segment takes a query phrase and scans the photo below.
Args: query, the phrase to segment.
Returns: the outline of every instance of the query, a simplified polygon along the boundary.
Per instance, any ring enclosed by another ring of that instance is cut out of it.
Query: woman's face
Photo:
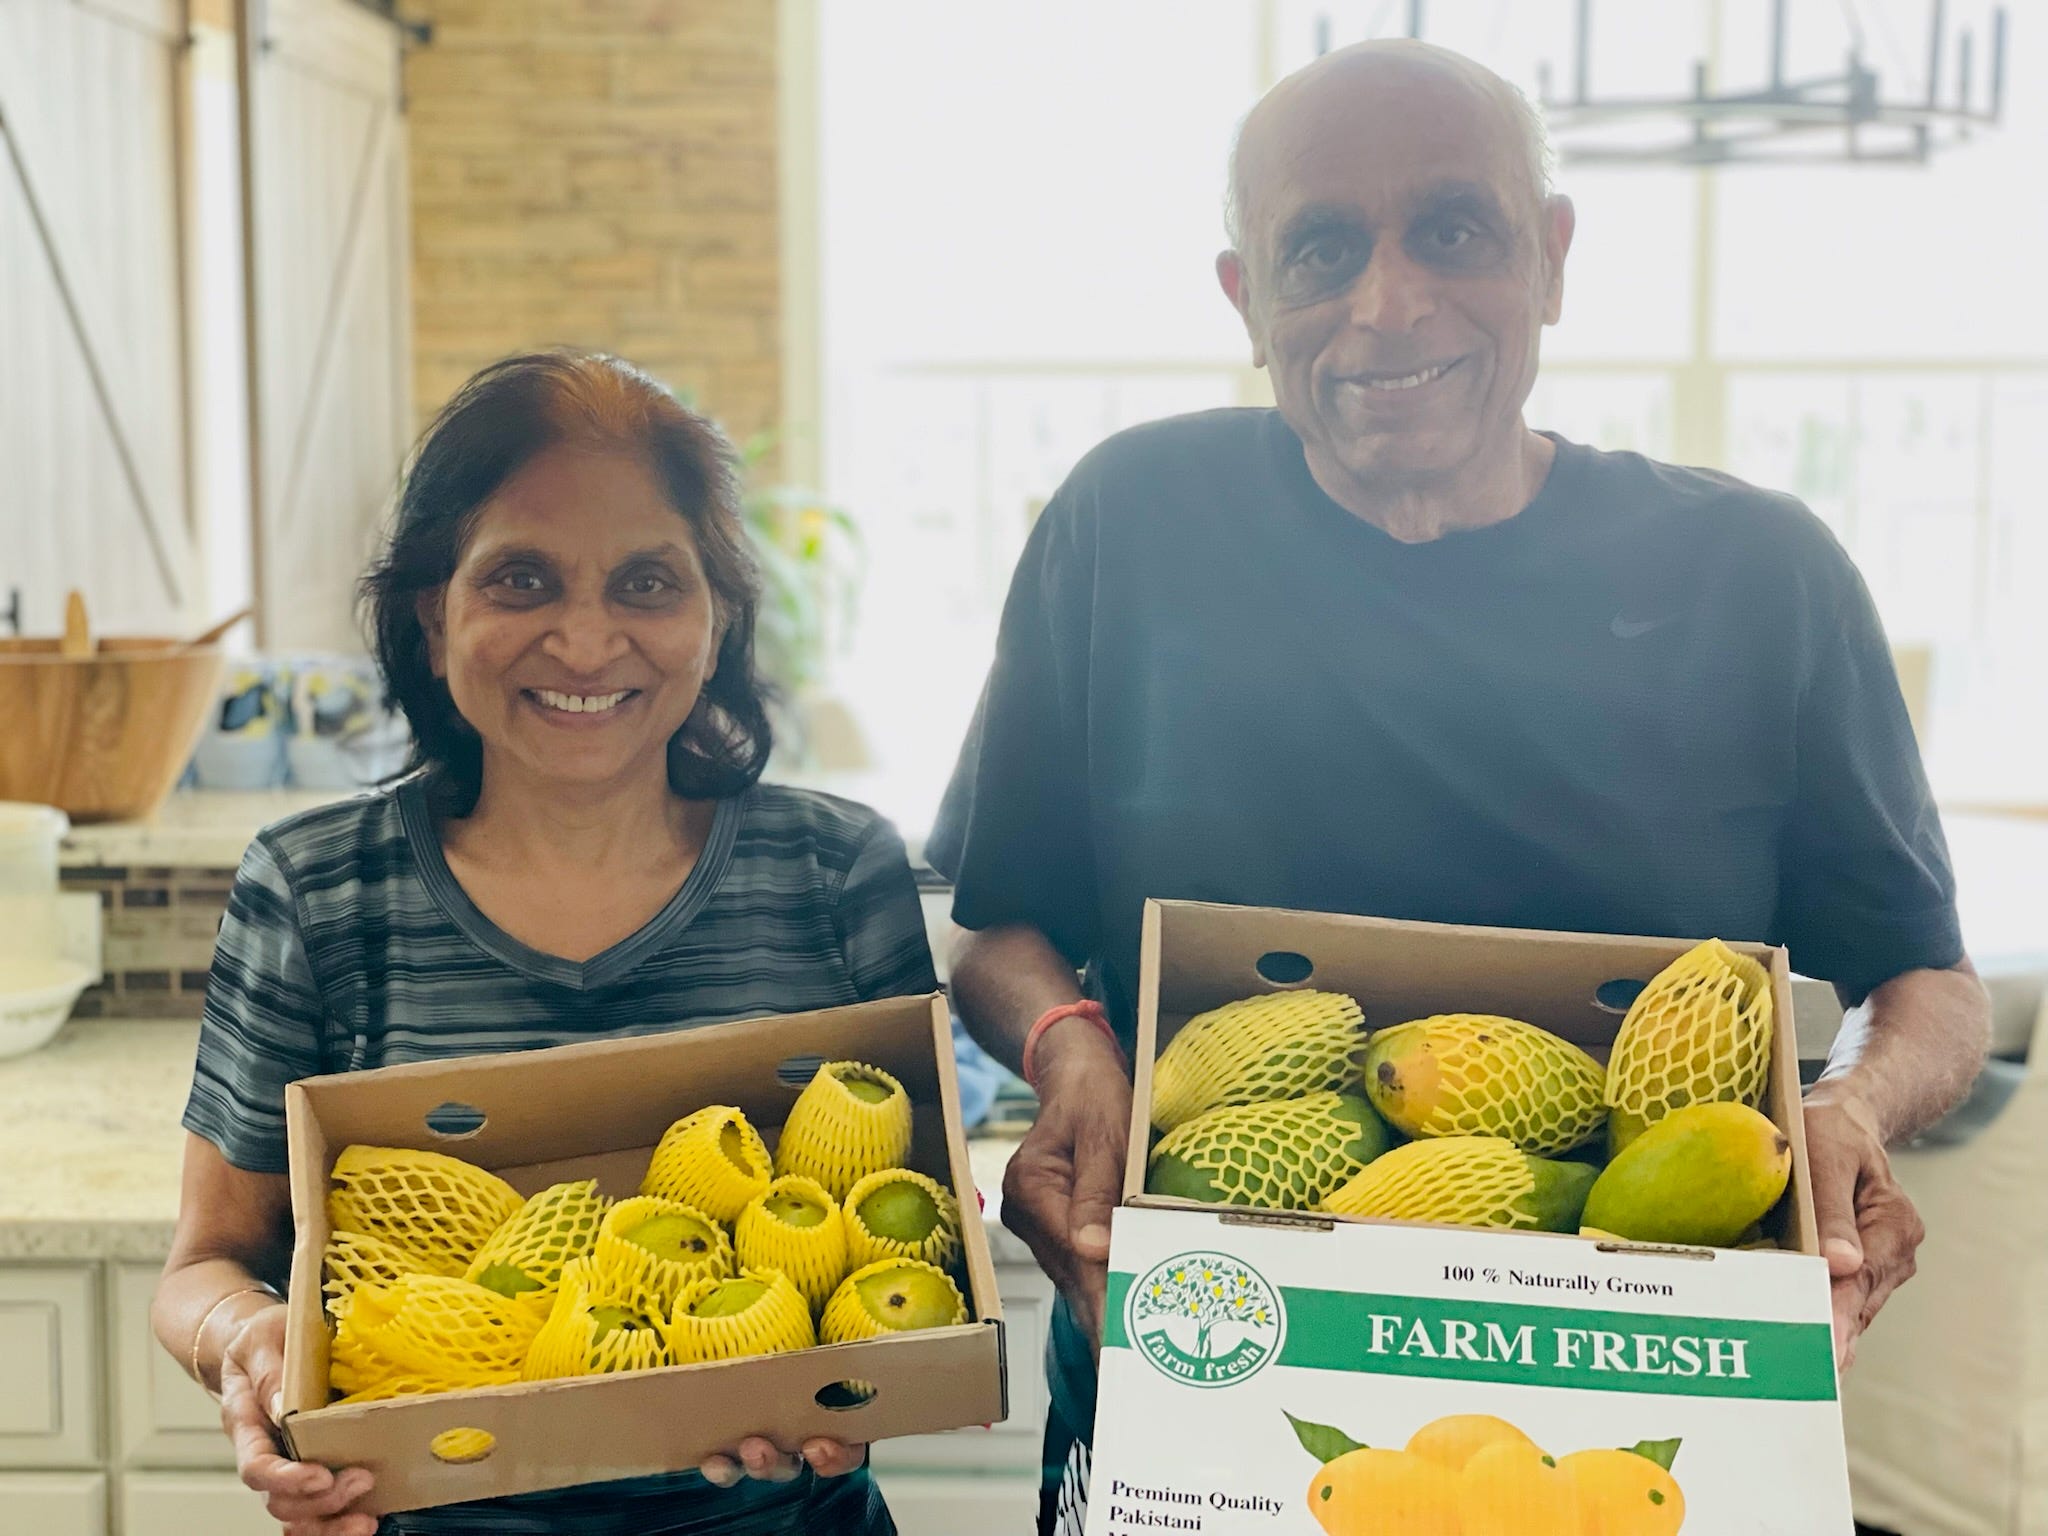
[[[542,781],[591,786],[666,774],[666,743],[689,716],[714,669],[722,632],[690,525],[666,498],[650,463],[633,452],[557,446],[532,458],[481,507],[448,585],[420,600],[434,669],[446,681],[458,710],[482,738],[487,779],[495,762]]]

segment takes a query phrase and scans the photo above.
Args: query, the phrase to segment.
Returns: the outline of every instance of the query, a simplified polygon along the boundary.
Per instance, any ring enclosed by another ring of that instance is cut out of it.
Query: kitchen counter
[[[0,1260],[161,1261],[167,1253],[177,1213],[184,1132],[180,1126],[199,1027],[189,1020],[73,1020],[42,1050],[0,1061],[0,1182]],[[1029,1252],[998,1223],[1002,1173],[1016,1142],[976,1136],[968,1144],[976,1182],[988,1200],[986,1218],[993,1255],[999,1264],[1030,1264]]]
[[[44,1049],[0,1061],[0,1188],[0,1261],[22,1259],[159,1261],[166,1255],[177,1213],[183,1133],[180,1125],[199,1026],[189,1021],[73,1020]]]

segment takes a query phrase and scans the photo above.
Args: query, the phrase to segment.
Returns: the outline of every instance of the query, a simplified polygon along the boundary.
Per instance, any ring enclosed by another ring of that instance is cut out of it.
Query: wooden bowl
[[[94,655],[64,658],[56,640],[0,640],[0,800],[21,800],[57,806],[77,822],[148,818],[162,805],[189,760],[219,689],[225,659],[218,647],[190,651],[175,639],[125,638],[100,640]]]

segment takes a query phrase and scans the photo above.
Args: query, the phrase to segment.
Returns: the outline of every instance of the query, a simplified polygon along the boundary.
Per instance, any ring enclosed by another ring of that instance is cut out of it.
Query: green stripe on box
[[[1831,1401],[1837,1396],[1831,1328],[1826,1323],[1782,1323],[1283,1288],[1286,1334],[1278,1363],[1297,1368],[1633,1393],[1789,1401]],[[1133,1275],[1110,1274],[1105,1346],[1131,1347],[1122,1312]]]

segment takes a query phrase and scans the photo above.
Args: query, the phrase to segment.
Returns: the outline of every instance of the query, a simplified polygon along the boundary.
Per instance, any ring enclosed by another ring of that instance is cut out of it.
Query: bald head
[[[1242,249],[1251,206],[1274,174],[1306,152],[1306,142],[1343,132],[1356,140],[1344,147],[1361,156],[1377,152],[1361,110],[1381,106],[1431,122],[1457,122],[1491,136],[1496,131],[1532,210],[1550,191],[1550,151],[1542,120],[1527,98],[1505,79],[1457,52],[1419,41],[1394,39],[1362,42],[1328,53],[1282,80],[1257,102],[1240,126],[1231,152],[1225,217],[1231,245]]]

